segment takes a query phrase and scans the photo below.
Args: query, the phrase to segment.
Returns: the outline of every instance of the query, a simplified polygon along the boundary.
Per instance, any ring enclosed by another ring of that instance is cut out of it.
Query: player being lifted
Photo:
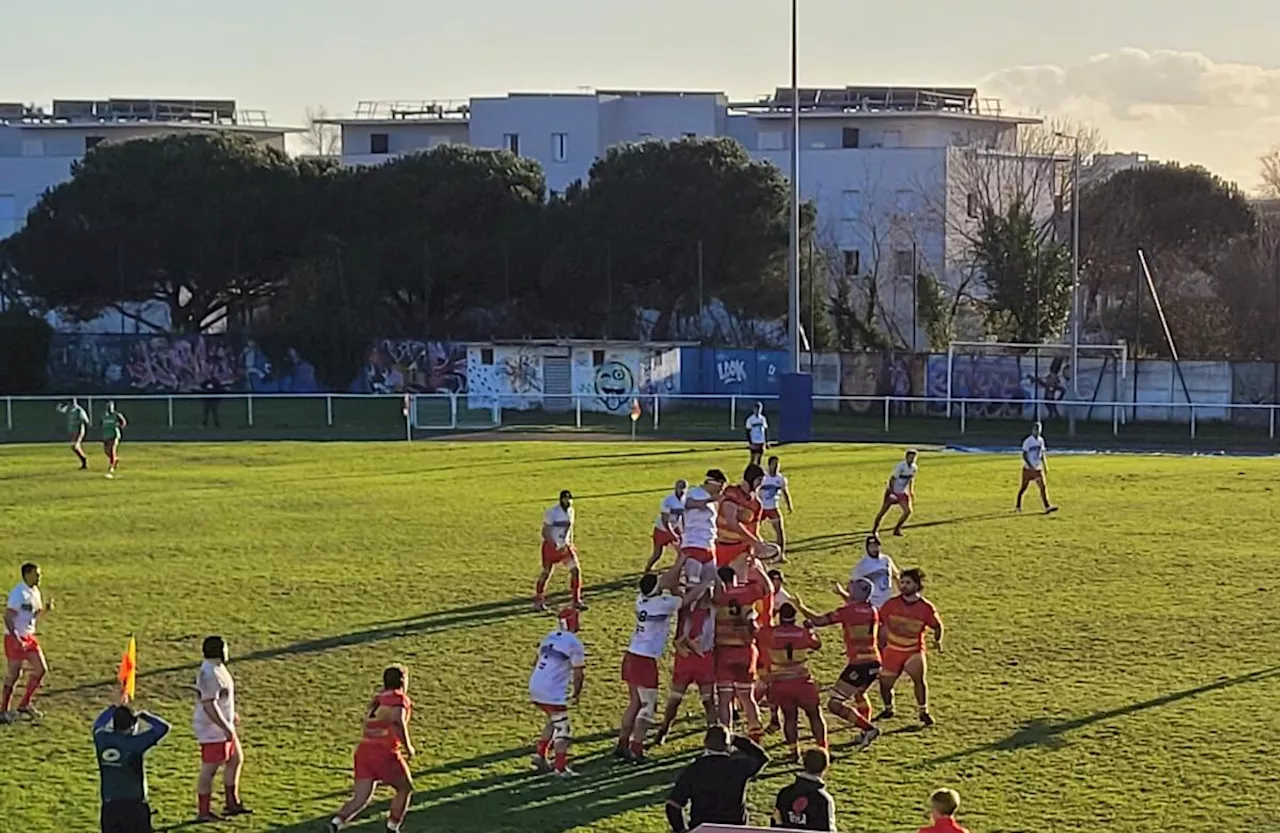
[[[88,469],[88,459],[84,453],[82,444],[87,429],[90,424],[90,419],[86,411],[78,402],[77,398],[72,398],[69,403],[59,406],[59,411],[65,415],[66,421],[66,428],[71,445],[71,449],[79,461],[81,470]]]
[[[374,697],[367,710],[362,735],[354,756],[354,786],[352,798],[339,810],[329,823],[328,832],[333,833],[344,829],[367,806],[378,784],[385,784],[395,791],[387,818],[387,830],[396,833],[401,831],[412,793],[412,780],[406,758],[412,759],[415,754],[408,728],[413,706],[407,694],[409,672],[402,666],[397,665],[386,668],[382,674],[383,688]]]
[[[926,575],[918,568],[903,570],[899,580],[900,593],[884,605],[880,610],[882,661],[879,679],[884,708],[876,721],[894,717],[894,686],[899,676],[905,672],[913,682],[920,722],[925,726],[931,726],[935,723],[929,711],[925,643],[925,630],[933,631],[935,649],[941,653],[943,642],[943,624],[934,606],[921,595]]]
[[[839,624],[842,628],[847,664],[833,688],[828,704],[828,710],[838,717],[857,726],[862,732],[859,744],[861,749],[866,749],[881,733],[871,722],[871,708],[866,692],[877,679],[881,666],[881,656],[878,643],[879,617],[876,609],[870,601],[874,588],[873,582],[865,578],[852,579],[843,595],[846,600],[844,605],[826,614],[814,618],[808,624],[818,628]],[[853,706],[848,705],[852,698]]]
[[[802,710],[808,718],[816,746],[827,749],[827,727],[821,711],[819,690],[807,665],[809,653],[821,649],[821,641],[810,627],[797,625],[797,608],[789,602],[781,605],[778,611],[778,623],[762,631],[760,643],[766,661],[770,700],[782,713],[784,738],[790,750],[788,762],[799,762],[798,715]]]
[[[101,422],[103,435],[102,436],[104,452],[108,459],[109,467],[105,477],[113,478],[119,461],[118,450],[123,430],[127,427],[128,423],[124,415],[117,411],[114,401],[107,401]]]
[[[918,453],[914,448],[906,451],[904,460],[896,465],[888,480],[881,508],[873,523],[872,535],[877,534],[882,520],[892,507],[897,506],[901,509],[901,515],[893,530],[895,536],[903,535],[903,526],[912,514],[914,506],[914,483],[918,469],[916,462]]]
[[[672,546],[679,550],[680,533],[684,511],[685,497],[687,490],[687,482],[682,479],[675,482],[673,491],[663,498],[652,536],[652,553],[644,569],[645,573],[651,572],[660,559],[666,547]]]
[[[568,707],[578,705],[585,679],[585,648],[576,634],[579,629],[579,616],[577,608],[565,607],[558,615],[559,626],[542,640],[535,666],[529,681],[530,699],[543,713],[546,719],[531,763],[538,772],[553,772],[559,777],[575,777],[576,773],[568,767],[568,751],[572,735]],[[548,762],[548,752],[554,753],[554,765]]]
[[[725,474],[720,469],[709,469],[703,483],[690,489],[685,496],[683,523],[681,531],[680,552],[677,562],[684,572],[688,584],[700,584],[705,577],[703,573],[714,573],[716,566],[716,539],[720,498],[727,481]]]
[[[542,567],[535,586],[534,609],[540,611],[545,610],[545,589],[554,568],[563,562],[568,565],[573,606],[580,610],[587,610],[582,598],[582,584],[579,557],[573,542],[575,519],[572,493],[567,489],[560,492],[558,502],[544,512],[541,530],[541,555]]]
[[[747,557],[752,555],[769,560],[775,559],[780,552],[775,545],[764,544],[759,535],[758,526],[763,517],[763,507],[755,495],[764,477],[764,471],[756,464],[749,464],[744,470],[742,481],[736,485],[726,487],[722,492],[717,519],[717,534],[715,548],[716,567],[732,566],[739,575],[744,575]]]
[[[779,506],[780,497],[788,513],[793,512],[793,504],[787,478],[780,472],[778,456],[771,456],[768,460],[768,472],[762,480],[758,492],[758,497],[763,509],[763,518],[768,520],[774,531],[774,538],[779,550],[779,561],[785,561],[786,550],[785,529]]]
[[[1022,499],[1029,485],[1033,482],[1037,484],[1045,514],[1057,512],[1057,507],[1051,504],[1047,491],[1046,478],[1047,469],[1046,446],[1042,433],[1042,424],[1035,421],[1030,435],[1022,443],[1022,474],[1020,487],[1016,500],[1016,512],[1022,512]]]
[[[656,723],[659,685],[658,659],[662,656],[670,635],[670,625],[680,612],[710,588],[713,576],[679,596],[664,592],[678,586],[679,574],[673,567],[661,576],[651,573],[644,574],[639,581],[639,594],[635,603],[636,624],[628,649],[623,658],[621,676],[628,687],[629,701],[622,714],[620,731],[615,756],[637,763],[645,762],[645,737],[649,728]]]
[[[675,654],[671,685],[662,721],[655,734],[654,743],[659,745],[663,743],[678,713],[679,707],[689,686],[697,685],[708,728],[719,723],[716,706],[715,621],[711,592],[704,592],[694,600],[692,606],[682,609],[678,616],[677,631],[673,643]]]
[[[715,655],[718,709],[720,724],[731,726],[734,697],[740,704],[750,738],[758,742],[763,735],[755,689],[759,657],[756,641],[758,626],[756,604],[770,597],[772,592],[769,580],[756,563],[750,561],[746,583],[740,582],[733,568],[729,566],[720,568],[713,601],[715,608]]]

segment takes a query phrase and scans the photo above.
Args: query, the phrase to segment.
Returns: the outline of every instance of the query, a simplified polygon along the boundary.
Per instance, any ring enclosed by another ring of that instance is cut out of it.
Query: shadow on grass
[[[997,741],[926,761],[920,767],[949,763],[986,752],[1014,752],[1033,747],[1056,749],[1068,744],[1062,736],[1067,733],[1118,717],[1124,717],[1232,687],[1280,677],[1280,665],[1203,685],[1120,707],[1058,722],[1041,719],[1032,720],[1010,735]]]
[[[378,623],[364,629],[336,635],[301,641],[277,647],[262,649],[233,657],[233,664],[276,659],[282,657],[326,652],[335,649],[406,637],[426,635],[488,625],[520,615],[533,615],[530,596],[506,600],[490,602],[423,614],[419,616]],[[583,587],[586,597],[608,595],[632,587],[637,579],[634,575]],[[199,662],[147,670],[137,675],[141,679],[198,669]],[[117,685],[113,679],[52,690],[48,696],[80,692]]]
[[[787,553],[821,552],[855,545],[860,546],[871,533],[870,528],[865,530],[826,534],[798,539],[788,545]],[[1012,511],[1007,512],[990,512],[907,524],[904,528],[909,531],[914,530],[982,522],[1016,517]],[[882,540],[892,540],[892,534],[884,532],[880,533]],[[892,520],[892,515],[885,519]]]

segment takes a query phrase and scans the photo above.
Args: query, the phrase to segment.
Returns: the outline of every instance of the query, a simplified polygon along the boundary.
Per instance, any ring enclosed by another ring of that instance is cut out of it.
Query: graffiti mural
[[[572,351],[571,376],[573,394],[579,397],[584,410],[621,414],[629,413],[632,400],[641,393],[638,384],[643,364],[651,357],[651,352],[640,348],[592,349],[579,348]]]
[[[172,338],[157,335],[135,343],[131,351],[126,371],[132,388],[145,392],[195,392],[208,380],[214,380],[224,389],[231,390],[240,387],[244,378],[244,369],[230,345],[210,337]]]
[[[925,356],[905,353],[842,353],[840,357],[840,395],[846,397],[918,397],[923,395]],[[856,400],[842,402],[843,408],[854,413],[867,413],[872,410],[882,411],[884,405],[873,401]],[[892,405],[893,413],[904,414],[912,411],[911,404],[898,402]]]
[[[606,411],[615,412],[630,407],[631,401],[638,392],[635,380],[635,375],[630,367],[620,361],[608,361],[596,368],[594,380],[594,388],[598,401]]]
[[[467,393],[467,353],[465,345],[449,343],[412,340],[381,339],[369,347],[360,370],[348,389],[354,393]]]
[[[526,410],[541,407],[544,386],[542,354],[532,347],[472,346],[467,349],[468,398],[469,408],[490,408],[496,404],[509,409]]]
[[[974,355],[958,355],[953,357],[951,380],[951,395],[953,399],[968,398],[995,400],[987,403],[974,403],[967,405],[966,414],[972,418],[991,418],[1002,419],[1019,418],[1032,414],[1033,384],[1034,373],[1024,371],[1017,356]],[[927,393],[930,399],[930,412],[936,414],[946,413],[947,385],[947,355],[931,355],[928,360]]]
[[[53,335],[48,363],[48,375],[51,391],[61,393],[127,391],[129,387],[125,374],[133,339],[129,337],[67,334]]]
[[[677,349],[667,349],[644,358],[639,365],[639,378],[637,386],[640,393],[650,396],[670,396],[680,392],[681,368],[681,351]]]

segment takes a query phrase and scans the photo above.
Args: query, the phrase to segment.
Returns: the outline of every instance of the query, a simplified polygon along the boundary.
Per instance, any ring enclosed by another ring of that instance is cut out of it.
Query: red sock
[[[27,708],[31,703],[39,689],[42,683],[43,675],[28,677],[27,684],[23,696],[18,708]]]
[[[211,808],[211,794],[198,794],[198,815],[206,817],[212,815]]]
[[[567,752],[558,751],[555,753],[554,764],[555,771],[563,771],[567,769],[568,763]]]
[[[763,730],[759,728],[748,729],[748,735],[749,739],[759,744],[763,739]]]
[[[858,704],[853,722],[861,729],[866,731],[874,727],[870,720],[871,712],[871,707],[869,702]]]
[[[238,787],[234,786],[226,786],[225,791],[226,803],[229,808],[234,807],[239,807],[241,803],[238,794]]]
[[[5,685],[3,688],[2,694],[0,694],[0,712],[5,712],[9,711],[12,699],[14,688],[12,685]]]
[[[642,756],[644,753],[644,742],[640,740],[631,739],[629,748],[632,753],[637,756]]]
[[[572,577],[570,582],[573,601],[580,604],[582,600],[582,585],[580,576],[576,577]]]
[[[536,749],[538,756],[545,758],[550,746],[550,740],[540,738],[537,742]]]
[[[540,579],[536,582],[535,591],[535,601],[539,603],[543,601],[545,593],[546,581],[545,579]]]

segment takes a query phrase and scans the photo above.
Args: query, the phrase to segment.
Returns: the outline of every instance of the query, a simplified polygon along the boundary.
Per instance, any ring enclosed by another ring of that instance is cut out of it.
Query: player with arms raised
[[[579,557],[573,542],[575,515],[572,492],[562,489],[557,503],[544,512],[541,531],[541,554],[542,568],[535,585],[534,609],[540,611],[545,610],[545,589],[554,568],[561,563],[567,563],[570,575],[570,585],[574,607],[580,610],[587,610],[582,598],[582,586]]]
[[[673,643],[675,654],[671,685],[662,721],[655,734],[654,744],[663,743],[678,713],[679,707],[689,686],[695,684],[698,688],[708,728],[717,724],[718,718],[716,707],[716,676],[714,651],[715,637],[715,619],[711,602],[712,593],[704,591],[696,598],[691,606],[681,610],[678,616],[677,631]]]
[[[920,722],[926,727],[935,724],[928,707],[927,669],[925,651],[925,630],[933,631],[935,649],[940,652],[943,644],[943,624],[934,606],[921,595],[926,575],[918,568],[903,570],[899,582],[900,592],[880,609],[882,662],[879,678],[881,694],[885,707],[876,720],[888,719],[894,717],[894,686],[899,676],[905,672],[913,682]]]
[[[72,398],[69,403],[59,406],[58,410],[66,417],[66,428],[73,452],[79,461],[81,470],[88,469],[88,459],[83,450],[82,444],[86,431],[90,424],[90,419],[86,411],[78,402],[77,398]]]
[[[720,723],[728,727],[732,720],[732,708],[735,696],[741,706],[750,738],[757,742],[763,735],[755,689],[759,658],[756,637],[758,626],[756,604],[771,597],[772,588],[766,575],[758,568],[751,571],[745,583],[740,583],[733,568],[729,566],[720,568],[713,598],[715,613],[715,652],[718,704]]]
[[[814,627],[823,627],[839,624],[842,628],[847,664],[833,688],[827,707],[831,713],[861,729],[860,748],[866,749],[881,733],[871,722],[871,708],[866,692],[877,679],[881,666],[881,656],[878,642],[879,616],[876,608],[870,601],[875,586],[867,578],[854,578],[844,593],[847,602],[839,608],[815,618],[808,623]],[[851,699],[855,702],[852,709],[847,702]]]
[[[807,664],[809,654],[821,648],[821,641],[811,628],[797,625],[797,608],[789,602],[782,604],[778,611],[778,624],[762,631],[760,640],[762,651],[767,658],[767,675],[770,700],[782,713],[784,738],[790,749],[788,762],[799,762],[798,715],[802,710],[808,718],[815,743],[822,749],[827,749],[827,727],[820,708],[820,693]]]
[[[1021,513],[1023,496],[1032,482],[1036,483],[1040,494],[1045,514],[1057,512],[1057,507],[1051,504],[1047,491],[1046,478],[1047,469],[1046,446],[1042,433],[1042,424],[1035,421],[1031,433],[1022,443],[1022,474],[1020,488],[1017,495],[1015,509]]]
[[[21,580],[8,595],[4,616],[4,651],[7,664],[0,701],[0,723],[11,724],[21,715],[34,720],[42,716],[32,703],[48,670],[48,665],[36,634],[37,625],[52,605],[52,600],[46,605],[39,588],[42,576],[39,566],[29,562],[20,567]],[[12,696],[25,665],[27,676],[26,688],[16,713],[10,711]]]
[[[757,464],[749,464],[744,471],[742,480],[739,484],[727,487],[722,491],[717,519],[717,534],[715,546],[716,567],[732,566],[741,576],[744,572],[747,556],[753,555],[771,560],[777,557],[779,550],[775,545],[765,544],[759,536],[758,528],[763,516],[763,507],[755,495],[764,477],[764,471]]]
[[[665,548],[671,545],[679,549],[680,532],[684,511],[685,497],[687,490],[687,482],[682,479],[675,482],[673,492],[663,497],[652,535],[652,553],[644,569],[645,573],[651,572],[660,559]]]
[[[558,777],[569,778],[577,776],[568,766],[568,750],[572,735],[568,707],[578,704],[585,681],[585,648],[576,634],[579,629],[579,614],[576,608],[568,607],[561,610],[558,616],[559,626],[541,641],[535,666],[529,681],[530,699],[544,713],[545,720],[532,761],[535,769],[540,772],[554,772]],[[548,752],[554,752],[554,766],[547,761]]]
[[[779,550],[779,561],[785,561],[786,545],[784,524],[779,508],[779,498],[785,503],[787,513],[794,512],[792,499],[787,478],[781,474],[779,466],[780,462],[778,456],[771,456],[768,460],[768,472],[763,478],[757,493],[763,510],[763,518],[768,520],[774,531],[774,538]]]
[[[918,453],[914,448],[906,451],[904,460],[896,465],[888,480],[881,508],[873,523],[872,535],[877,534],[882,520],[892,507],[897,506],[901,509],[901,515],[893,530],[895,536],[903,536],[903,526],[912,514],[914,507],[914,483],[918,470],[917,461]]]
[[[387,820],[387,830],[396,833],[401,831],[412,794],[412,779],[406,759],[414,757],[415,751],[410,739],[408,727],[413,705],[407,694],[409,672],[402,666],[397,665],[386,668],[382,674],[383,687],[369,705],[364,722],[363,734],[354,756],[354,783],[353,796],[329,822],[328,831],[332,833],[345,829],[368,804],[378,784],[384,784],[395,790]]]
[[[706,577],[703,573],[714,573],[716,560],[716,540],[720,499],[728,478],[720,469],[711,469],[706,472],[704,483],[689,490],[685,496],[683,524],[681,531],[680,552],[677,564],[685,573],[687,583],[693,585],[701,583]]]
[[[102,437],[104,452],[108,459],[109,467],[105,477],[113,478],[119,461],[118,450],[123,430],[127,427],[128,423],[124,415],[116,410],[115,401],[107,401],[102,420]]]

